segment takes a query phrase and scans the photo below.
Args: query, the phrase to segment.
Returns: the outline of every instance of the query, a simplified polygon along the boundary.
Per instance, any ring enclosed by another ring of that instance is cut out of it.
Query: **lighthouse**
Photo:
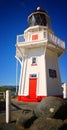
[[[61,96],[63,95],[62,91],[60,74],[59,67],[59,58],[65,51],[65,42],[59,38],[55,35],[53,30],[52,30],[50,22],[50,18],[46,11],[44,11],[39,7],[37,7],[37,10],[31,13],[28,17],[28,27],[24,32],[24,34],[18,35],[17,34],[16,47],[16,57],[20,64],[21,68],[19,85],[18,96],[18,100],[21,101],[37,102],[48,96]]]

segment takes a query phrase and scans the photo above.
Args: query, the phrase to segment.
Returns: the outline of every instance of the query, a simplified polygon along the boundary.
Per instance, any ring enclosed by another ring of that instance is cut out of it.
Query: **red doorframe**
[[[33,97],[35,100],[36,96],[36,92],[37,82],[37,78],[29,78],[29,96],[32,100]]]

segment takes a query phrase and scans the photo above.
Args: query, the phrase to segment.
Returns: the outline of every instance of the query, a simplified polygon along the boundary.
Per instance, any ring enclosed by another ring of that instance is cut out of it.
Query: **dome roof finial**
[[[38,5],[37,10],[41,10],[40,5],[39,7]]]

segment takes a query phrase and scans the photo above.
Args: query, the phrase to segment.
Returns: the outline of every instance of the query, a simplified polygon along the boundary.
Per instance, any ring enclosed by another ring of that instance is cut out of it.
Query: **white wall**
[[[58,95],[62,94],[61,82],[60,77],[59,69],[58,62],[58,58],[56,52],[51,51],[48,49],[47,48],[46,57],[46,61],[47,75],[47,81],[48,79],[47,83],[47,87],[48,95]],[[49,69],[57,70],[56,71],[57,76],[58,77],[54,78],[49,77]]]
[[[45,69],[44,65],[45,67],[44,56],[44,48],[37,48],[35,49],[28,49],[26,55],[28,56],[25,58],[24,65],[23,76],[22,87],[21,96],[22,94],[25,95],[29,95],[29,75],[32,74],[37,74],[37,89],[36,94],[42,96],[40,95],[44,96],[45,95],[46,97],[46,84],[45,80],[46,78],[45,73]],[[32,57],[36,57],[37,63],[37,65],[35,66],[30,65],[32,64]]]
[[[58,58],[56,52],[54,52],[48,49],[46,50],[45,47],[45,46],[43,47],[30,49],[29,48],[26,52],[24,63],[23,68],[22,80],[21,85],[21,95],[25,95],[25,96],[29,95],[29,75],[32,74],[37,74],[37,90],[36,92],[37,96],[41,96],[56,95],[62,95],[62,90],[60,76],[58,62]],[[57,76],[58,77],[54,78],[49,77],[49,69],[51,69],[56,70]],[[32,66],[32,57],[36,57],[37,63],[37,65],[36,66]],[[46,55],[45,54],[45,49],[46,51]]]

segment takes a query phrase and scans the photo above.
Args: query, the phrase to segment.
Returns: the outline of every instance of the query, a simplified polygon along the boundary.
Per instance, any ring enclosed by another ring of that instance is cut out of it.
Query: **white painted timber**
[[[8,89],[6,92],[6,123],[9,123],[11,120],[11,112],[10,108],[11,104],[10,95],[10,91]]]

